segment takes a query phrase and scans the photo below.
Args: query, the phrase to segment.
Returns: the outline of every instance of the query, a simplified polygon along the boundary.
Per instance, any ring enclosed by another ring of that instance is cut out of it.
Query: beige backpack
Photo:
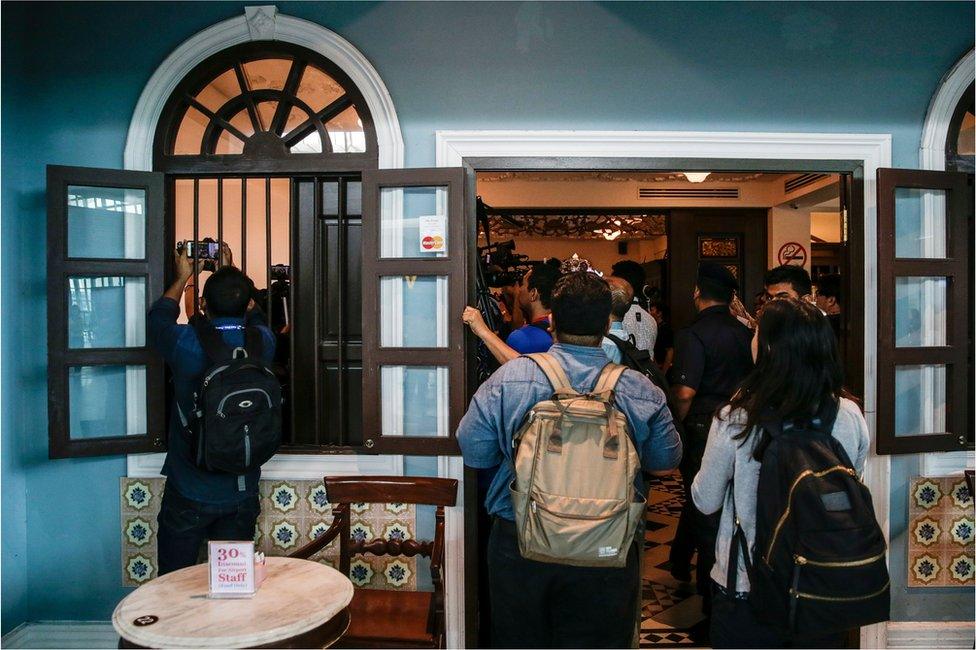
[[[535,405],[513,439],[515,478],[510,488],[515,514],[520,551],[526,559],[577,566],[623,567],[645,508],[645,500],[635,488],[635,480],[640,468],[640,461],[629,432],[626,417],[614,407],[613,390],[626,367],[609,362],[603,369],[591,394],[579,394],[572,387],[563,369],[552,355],[541,353],[528,355],[544,372],[555,390],[553,396]]]

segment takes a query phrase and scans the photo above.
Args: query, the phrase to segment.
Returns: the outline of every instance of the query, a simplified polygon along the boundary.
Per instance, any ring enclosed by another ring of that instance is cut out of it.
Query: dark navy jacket
[[[206,356],[192,327],[176,323],[180,313],[179,303],[163,296],[152,305],[148,317],[149,345],[162,355],[172,371],[176,401],[183,413],[189,413],[192,409],[194,391],[198,390],[204,373],[212,364]],[[260,468],[244,476],[243,491],[236,475],[208,472],[195,466],[188,442],[183,431],[177,409],[173,408],[169,425],[168,450],[162,473],[167,476],[167,489],[174,488],[181,496],[194,501],[218,505],[236,503],[257,494]],[[217,318],[212,321],[231,348],[244,345],[244,318]],[[260,327],[263,337],[262,357],[269,361],[274,358],[275,338],[259,312],[248,314],[247,325]]]
[[[751,345],[753,333],[731,314],[727,305],[715,305],[699,312],[692,324],[676,334],[674,360],[671,372],[671,383],[682,385],[697,390],[687,415],[711,417],[719,407],[728,401],[737,389],[739,384],[753,368]]]

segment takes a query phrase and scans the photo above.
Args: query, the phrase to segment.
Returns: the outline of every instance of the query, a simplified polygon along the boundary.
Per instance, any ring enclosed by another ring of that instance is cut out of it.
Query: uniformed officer
[[[734,393],[739,383],[753,367],[751,348],[752,332],[731,314],[729,305],[738,286],[736,279],[724,265],[703,262],[699,268],[693,297],[698,314],[691,325],[676,334],[674,362],[671,373],[675,418],[684,423],[684,455],[680,466],[686,499],[670,554],[671,574],[680,581],[690,581],[690,562],[696,547],[698,554],[696,582],[708,612],[710,579],[709,573],[714,562],[714,546],[718,525],[717,514],[707,518],[696,510],[690,495],[691,484],[700,467],[713,415]]]

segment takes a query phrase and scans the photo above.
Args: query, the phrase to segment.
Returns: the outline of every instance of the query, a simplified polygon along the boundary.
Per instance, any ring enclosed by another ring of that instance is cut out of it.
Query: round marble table
[[[244,599],[207,599],[209,572],[208,564],[200,564],[167,574],[142,585],[120,602],[113,614],[112,623],[121,638],[120,647],[185,648],[300,647],[327,647],[340,638],[349,626],[348,605],[353,597],[353,586],[349,579],[330,567],[313,561],[280,557],[268,557],[266,578],[255,595]]]

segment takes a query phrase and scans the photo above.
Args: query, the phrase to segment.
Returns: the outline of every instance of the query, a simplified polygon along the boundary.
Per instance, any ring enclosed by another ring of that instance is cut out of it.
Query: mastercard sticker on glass
[[[418,218],[419,224],[419,237],[420,249],[422,253],[439,253],[446,252],[446,235],[445,218],[440,215],[434,215],[430,216],[421,216]]]

